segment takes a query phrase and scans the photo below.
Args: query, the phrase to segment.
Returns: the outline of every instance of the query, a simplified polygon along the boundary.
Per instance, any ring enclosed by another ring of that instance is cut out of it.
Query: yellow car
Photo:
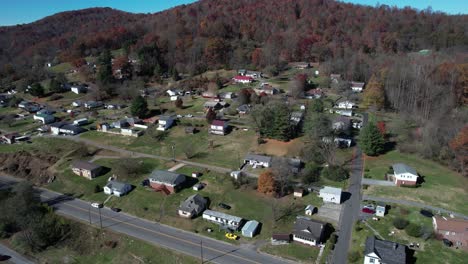
[[[232,233],[227,233],[226,232],[225,237],[231,240],[237,240],[238,236]]]

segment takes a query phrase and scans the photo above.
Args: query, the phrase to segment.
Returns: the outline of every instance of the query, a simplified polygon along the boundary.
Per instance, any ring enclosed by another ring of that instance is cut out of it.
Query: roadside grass
[[[57,155],[59,156],[68,153],[79,146],[79,144],[68,140],[57,138],[45,138],[37,137],[33,139],[31,145],[24,142],[20,143],[16,143],[11,145],[7,144],[0,144],[0,153],[6,153],[17,152],[23,150],[40,152],[46,154]]]
[[[401,153],[397,151],[392,151],[378,157],[366,157],[365,162],[365,166],[369,171],[366,173],[376,179],[383,179],[382,174],[388,170],[388,167],[397,162],[401,162],[413,167],[423,177],[424,181],[420,187],[416,188],[395,187],[371,186],[364,190],[364,194],[419,202],[465,214],[468,214],[468,208],[465,203],[468,199],[468,179],[464,178],[459,174],[433,161],[423,159],[415,155]]]
[[[348,253],[353,252],[357,252],[359,255],[359,259],[358,257],[357,261],[352,261],[348,258],[349,263],[363,263],[364,261],[364,254],[365,244],[367,237],[372,236],[373,232],[369,229],[363,225],[356,223],[355,223],[353,227],[352,235],[352,239]],[[359,225],[363,228],[361,230],[357,231],[355,227],[357,225]]]
[[[157,246],[126,235],[116,233],[106,230],[102,231],[79,222],[70,221],[73,226],[79,226],[80,234],[74,234],[77,238],[76,246],[67,241],[62,242],[66,246],[52,247],[42,252],[34,253],[33,257],[40,263],[94,263],[98,264],[113,263],[161,263],[165,264],[180,263],[186,263],[191,264],[199,263],[198,259],[172,251],[172,250]],[[116,246],[113,248],[105,245],[110,241],[116,242]]]
[[[320,249],[316,247],[312,247],[304,245],[297,243],[292,243],[285,245],[268,245],[262,248],[261,250],[267,253],[280,256],[289,259],[296,261],[306,262],[311,263],[317,259]]]
[[[394,241],[406,245],[410,243],[420,243],[420,248],[415,250],[416,263],[463,263],[468,257],[468,253],[444,246],[443,242],[432,238],[427,239],[411,237],[403,230],[396,229],[393,225],[393,220],[398,217],[404,218],[405,219],[412,223],[423,226],[429,230],[433,231],[432,222],[432,218],[424,217],[419,213],[420,209],[416,208],[392,204],[390,209],[387,214],[378,221],[369,220],[368,224],[373,228],[386,240]],[[362,228],[368,229],[363,223]],[[390,234],[393,230],[394,234]]]

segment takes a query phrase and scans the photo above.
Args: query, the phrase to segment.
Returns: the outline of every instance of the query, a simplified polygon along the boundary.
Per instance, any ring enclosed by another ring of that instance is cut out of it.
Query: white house
[[[72,106],[77,107],[79,107],[83,105],[83,103],[82,102],[78,100],[79,101],[74,101],[72,104]]]
[[[383,264],[388,263],[401,264],[407,264],[407,251],[406,246],[392,241],[380,240],[373,236],[367,238],[365,245],[364,258],[364,264]]]
[[[173,124],[174,120],[174,118],[173,116],[165,115],[160,117],[158,121],[158,125],[157,130],[161,131],[165,131],[169,129]]]
[[[415,169],[405,164],[401,163],[397,163],[392,166],[394,173],[394,179],[395,185],[399,186],[402,185],[416,185],[419,176],[418,175]]]
[[[42,122],[43,124],[47,124],[51,123],[55,121],[55,117],[51,115],[45,114],[37,114],[33,116],[34,121],[35,120],[38,120]]]
[[[352,117],[353,115],[353,111],[351,110],[343,110],[339,109],[341,110],[335,110],[335,114],[336,113],[342,116]]]
[[[80,127],[61,121],[63,122],[58,122],[50,125],[50,129],[52,134],[57,135],[63,134],[68,135],[76,135],[85,132],[86,130]]]
[[[272,161],[272,157],[268,156],[259,155],[255,154],[247,154],[245,158],[244,159],[244,163],[247,163],[255,168],[259,167],[263,167],[267,168],[271,166]]]
[[[234,216],[220,212],[209,210],[204,210],[202,218],[205,220],[236,230],[238,230],[242,221],[241,217]]]
[[[386,212],[386,206],[383,204],[378,204],[376,207],[376,211],[375,215],[379,217],[384,217]]]
[[[132,187],[130,184],[120,182],[111,180],[113,181],[109,181],[104,187],[104,193],[109,195],[113,195],[119,197],[124,195],[131,191]]]
[[[346,100],[347,101],[342,101],[338,103],[337,108],[344,109],[351,109],[357,106],[356,105],[354,102],[353,102]]]
[[[360,82],[351,82],[351,88],[353,92],[360,92],[358,93],[362,92],[363,88],[365,84],[366,83]]]
[[[325,202],[340,204],[341,202],[342,189],[333,187],[326,186],[320,190],[319,195],[323,200]]]
[[[88,124],[88,119],[86,118],[80,118],[82,119],[78,119],[73,121],[73,125],[80,126]]]
[[[170,101],[177,101],[179,97],[178,95],[175,95],[170,97]]]
[[[219,120],[213,120],[213,121],[210,126],[209,132],[210,134],[221,135],[225,135],[227,131],[228,127],[228,123],[227,121]]]
[[[76,93],[74,94],[79,94],[84,93],[88,90],[87,89],[85,86],[81,85],[72,85],[70,88],[71,92]]]
[[[324,239],[324,235],[325,223],[315,220],[310,219],[303,217],[298,217],[295,222],[292,234],[293,234],[293,241],[301,243],[306,245],[313,246],[317,246],[321,245]]]

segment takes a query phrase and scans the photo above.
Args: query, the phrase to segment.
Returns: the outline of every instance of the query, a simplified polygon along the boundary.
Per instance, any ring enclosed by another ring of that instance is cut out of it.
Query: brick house
[[[177,173],[168,171],[160,170],[154,170],[149,177],[149,181],[151,188],[157,191],[161,191],[167,194],[171,194],[176,192],[181,189],[182,185],[186,179],[184,175]]]
[[[466,251],[468,251],[468,220],[446,218],[442,217],[434,216],[433,221],[434,232],[441,236],[442,238],[447,239],[452,242],[455,247],[461,248]]]
[[[92,179],[98,176],[102,170],[101,166],[90,162],[77,160],[79,161],[74,161],[72,164],[72,171],[77,175],[90,179]]]

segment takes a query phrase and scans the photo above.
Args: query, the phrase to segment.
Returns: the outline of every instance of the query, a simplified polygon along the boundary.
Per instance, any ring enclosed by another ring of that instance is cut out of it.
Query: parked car
[[[369,205],[364,205],[363,208],[369,208],[367,209],[375,210],[375,206],[372,204],[367,204]]]
[[[219,203],[218,206],[224,209],[228,210],[232,209],[230,208],[232,207],[224,203]]]
[[[232,233],[227,233],[226,232],[225,237],[231,240],[237,240],[238,236]]]
[[[91,204],[91,206],[95,208],[103,208],[103,204],[99,203],[95,203],[97,202]]]
[[[115,212],[119,212],[122,210],[120,208],[112,207],[111,210]]]
[[[194,117],[192,116],[194,115],[188,114],[184,117],[190,118]]]
[[[445,246],[450,247],[454,244],[449,240],[447,239],[443,239],[443,242]]]
[[[362,207],[362,211],[363,213],[374,214],[375,212],[375,211],[369,208],[364,207],[363,209]]]

